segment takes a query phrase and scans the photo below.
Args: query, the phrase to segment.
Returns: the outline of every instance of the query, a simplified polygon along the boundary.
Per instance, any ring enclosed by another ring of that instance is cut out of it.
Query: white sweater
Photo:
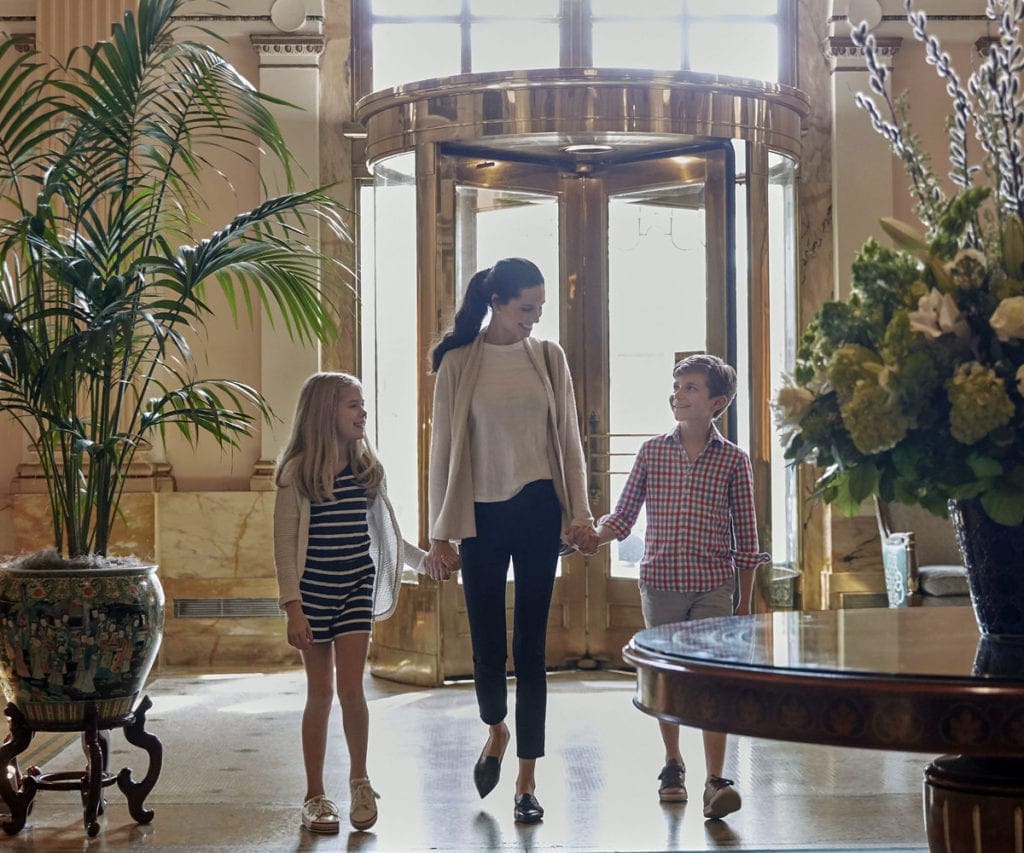
[[[474,481],[470,448],[470,407],[479,374],[483,348],[482,332],[471,344],[446,352],[437,373],[434,393],[429,470],[429,502],[430,538],[442,540],[459,540],[475,536]],[[562,508],[562,533],[575,524],[590,525],[592,521],[587,492],[585,465],[572,382],[564,352],[555,342],[548,342],[551,367],[550,379],[545,365],[543,341],[530,337],[523,342],[531,363],[543,382],[548,400],[547,452],[553,484]]]
[[[470,407],[471,421],[470,440],[475,502],[500,502],[512,498],[529,482],[552,478],[547,449],[548,415],[548,397],[543,381],[534,369],[522,341],[509,345],[483,344],[480,372]]]

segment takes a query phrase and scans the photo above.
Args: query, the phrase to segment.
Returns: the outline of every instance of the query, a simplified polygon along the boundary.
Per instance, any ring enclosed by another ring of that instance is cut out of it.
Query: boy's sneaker
[[[658,776],[660,781],[659,798],[660,802],[678,803],[687,801],[687,792],[685,786],[685,767],[673,759],[668,761]]]
[[[302,808],[302,825],[313,832],[326,833],[339,833],[339,814],[337,806],[330,800],[321,795],[317,795],[306,800]]]
[[[376,801],[380,796],[372,787],[368,778],[351,780],[350,785],[351,792],[350,821],[353,827],[358,830],[367,830],[374,825],[378,817],[378,812]]]
[[[741,798],[739,792],[735,789],[733,780],[711,775],[706,782],[703,797],[703,815],[707,818],[719,819],[739,810],[741,806]]]

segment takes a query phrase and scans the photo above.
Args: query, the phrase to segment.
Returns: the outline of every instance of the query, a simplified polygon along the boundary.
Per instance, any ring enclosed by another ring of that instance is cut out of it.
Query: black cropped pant
[[[500,722],[507,716],[507,639],[505,591],[509,560],[514,564],[514,608],[512,649],[516,679],[515,725],[518,757],[528,759],[543,756],[546,712],[546,630],[560,543],[561,509],[551,480],[540,480],[529,483],[508,501],[475,504],[476,537],[461,540],[462,578],[472,639],[475,687],[481,719],[489,726]]]

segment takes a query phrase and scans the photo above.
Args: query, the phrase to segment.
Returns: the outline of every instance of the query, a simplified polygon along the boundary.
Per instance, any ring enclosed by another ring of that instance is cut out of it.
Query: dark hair
[[[710,397],[716,397],[723,396],[727,398],[726,404],[715,414],[716,418],[723,413],[736,395],[737,380],[736,373],[733,367],[716,356],[703,353],[698,353],[687,357],[677,362],[673,369],[672,377],[679,377],[683,372],[694,371],[700,372],[705,375]]]
[[[453,319],[453,325],[434,347],[431,353],[431,370],[436,373],[446,352],[470,344],[477,335],[495,296],[501,305],[519,296],[522,290],[544,284],[544,279],[538,267],[529,260],[513,257],[497,261],[493,267],[477,271],[469,281],[462,302]]]

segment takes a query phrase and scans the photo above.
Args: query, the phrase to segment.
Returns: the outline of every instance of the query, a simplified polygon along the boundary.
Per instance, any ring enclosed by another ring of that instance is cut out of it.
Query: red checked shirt
[[[693,592],[709,590],[731,582],[736,568],[750,570],[771,557],[759,551],[754,508],[751,465],[747,453],[729,441],[712,425],[708,443],[694,462],[687,457],[677,429],[643,442],[614,511],[601,519],[620,541],[628,536],[641,507],[646,502],[647,520],[644,554],[639,567],[639,586],[668,591]]]

